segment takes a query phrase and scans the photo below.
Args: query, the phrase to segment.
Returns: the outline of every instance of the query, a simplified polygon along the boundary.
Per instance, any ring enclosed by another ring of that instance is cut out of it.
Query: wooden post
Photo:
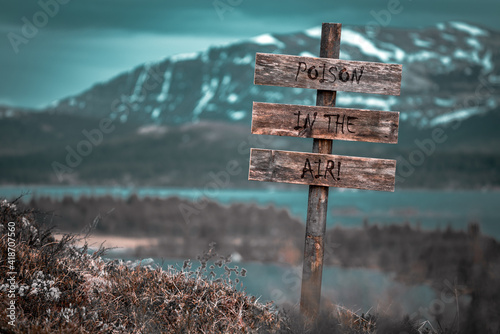
[[[313,321],[318,317],[320,307],[322,274],[328,198],[328,187],[354,188],[394,192],[396,161],[392,160],[331,155],[333,139],[375,142],[396,143],[399,124],[399,114],[379,111],[339,108],[335,107],[337,91],[393,95],[399,95],[401,90],[402,65],[339,60],[341,24],[333,23],[322,23],[320,58],[312,57],[256,53],[254,84],[263,85],[317,89],[316,107],[262,103],[254,103],[252,110],[252,133],[260,134],[314,138],[312,153],[293,152],[259,149],[252,149],[250,155],[249,180],[303,184],[309,185],[309,193],[303,268],[301,299],[300,303],[302,313]]]
[[[320,306],[322,277],[324,250],[324,238],[326,226],[329,187],[310,185],[309,190],[308,205],[305,242],[300,306],[301,312],[312,320],[316,319],[319,313]],[[340,48],[341,24],[335,23],[323,23],[322,27],[320,57],[325,58],[339,58]],[[336,91],[331,91],[317,90],[316,106],[327,106],[334,107],[336,102]],[[324,139],[314,139],[313,146],[313,153],[332,154],[332,140]]]

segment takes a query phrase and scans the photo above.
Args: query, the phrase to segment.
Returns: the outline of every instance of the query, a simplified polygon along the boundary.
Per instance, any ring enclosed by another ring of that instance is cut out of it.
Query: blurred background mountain
[[[31,109],[0,106],[0,184],[86,184],[148,186],[202,187],[212,179],[208,173],[225,170],[229,161],[235,161],[238,171],[226,186],[242,188],[270,185],[247,182],[249,147],[261,147],[309,152],[313,140],[250,135],[252,101],[309,105],[315,104],[315,90],[253,85],[255,53],[262,52],[308,56],[318,56],[320,28],[312,28],[305,31],[287,34],[267,34],[194,53],[175,55],[158,62],[149,62],[91,87],[80,94],[63,98],[42,109]],[[476,24],[454,21],[419,29],[383,28],[374,36],[361,27],[347,26],[342,30],[341,59],[404,64],[401,97],[339,92],[336,106],[400,112],[399,144],[395,145],[335,141],[334,154],[398,159],[397,188],[433,188],[472,189],[497,188],[500,184],[499,124],[500,78],[496,71],[500,64],[500,32]],[[433,142],[435,131],[439,131],[443,140]]]

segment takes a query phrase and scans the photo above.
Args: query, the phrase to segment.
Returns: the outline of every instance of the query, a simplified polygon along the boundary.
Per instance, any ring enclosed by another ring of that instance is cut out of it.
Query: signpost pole
[[[309,185],[309,192],[300,305],[302,314],[313,321],[318,318],[320,307],[322,274],[329,187],[364,189],[394,192],[396,161],[392,160],[332,155],[332,139],[373,142],[397,143],[399,120],[399,113],[345,108],[336,108],[336,91],[343,91],[390,95],[399,95],[401,88],[402,65],[344,60],[339,59],[340,47],[341,23],[322,23],[320,57],[312,57],[256,53],[254,84],[261,85],[317,89],[316,106],[305,106],[263,103],[254,103],[252,110],[252,133],[258,134],[314,138],[312,153],[259,149],[250,149],[249,180]]]
[[[311,319],[317,318],[320,309],[321,289],[324,249],[324,238],[326,226],[329,187],[310,185],[309,192],[303,267],[300,307],[302,313]],[[322,27],[320,57],[338,59],[340,50],[341,24],[333,23],[323,23]],[[335,107],[336,99],[336,91],[331,91],[317,90],[316,106],[323,106]],[[313,146],[313,153],[317,153],[332,154],[332,140],[324,139],[314,139]]]

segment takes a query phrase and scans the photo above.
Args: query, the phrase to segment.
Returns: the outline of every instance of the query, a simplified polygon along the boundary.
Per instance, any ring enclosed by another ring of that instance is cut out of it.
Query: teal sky
[[[269,32],[285,33],[307,29],[325,22],[338,22],[348,25],[364,26],[374,21],[377,13],[387,13],[388,6],[396,6],[398,13],[380,17],[382,24],[393,27],[423,27],[450,20],[466,21],[500,30],[500,0],[465,1],[461,0],[344,0],[338,1],[310,0],[306,1],[290,0],[285,1],[243,0],[186,0],[182,1],[160,0],[17,0],[0,0],[0,71],[2,78],[0,82],[0,104],[38,108],[45,106],[55,100],[81,92],[98,82],[105,81],[144,62],[158,60],[174,54],[204,50],[211,45],[219,45]]]

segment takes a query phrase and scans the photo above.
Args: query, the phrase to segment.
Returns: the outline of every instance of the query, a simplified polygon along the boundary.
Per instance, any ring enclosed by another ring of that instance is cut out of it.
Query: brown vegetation
[[[311,322],[295,312],[278,311],[271,303],[263,305],[255,298],[236,288],[239,276],[245,276],[246,270],[227,267],[228,259],[214,253],[212,243],[210,249],[198,258],[200,265],[197,270],[191,271],[191,263],[186,260],[181,271],[171,267],[165,271],[158,267],[141,266],[140,262],[124,264],[122,260],[105,261],[100,257],[106,250],[102,248],[90,255],[86,244],[83,248],[74,247],[75,236],[66,235],[56,242],[50,230],[38,223],[31,210],[19,210],[15,204],[3,200],[0,204],[0,251],[1,255],[0,266],[0,332],[5,333],[211,333],[331,333],[372,334],[378,329],[386,333],[400,333],[403,329],[410,333],[417,333],[415,325],[408,321],[390,321],[370,315],[359,315],[342,308],[331,309],[321,315],[316,322]],[[10,254],[9,238],[15,238],[15,259],[12,264],[6,260]],[[224,267],[225,274],[217,278],[212,270],[216,266]],[[13,300],[15,304],[14,318],[8,308]],[[9,279],[11,270],[15,270],[14,285]],[[11,226],[15,226],[15,236],[9,236]]]
[[[281,333],[330,332],[372,333],[377,328],[402,328],[409,333],[415,332],[417,317],[396,322],[370,315],[358,315],[334,305],[326,310],[326,314],[312,327],[296,314],[279,312],[270,305],[262,305],[235,288],[236,281],[229,276],[243,273],[236,268],[227,268],[228,276],[216,278],[206,266],[200,271],[190,271],[189,262],[183,270],[150,269],[117,261],[101,261],[102,249],[89,256],[87,246],[80,248],[72,245],[73,238],[66,236],[57,242],[49,231],[40,226],[37,221],[53,222],[55,216],[20,210],[7,202],[2,202],[1,217],[2,228],[0,276],[3,284],[0,304],[6,311],[8,286],[7,277],[7,223],[13,221],[18,229],[16,255],[18,312],[17,332],[50,332],[56,328],[74,332],[163,332],[197,332],[201,328],[207,332],[255,331],[260,328]],[[366,224],[358,229],[335,228],[327,231],[325,263],[350,267],[370,267],[395,272],[398,278],[407,283],[430,283],[445,302],[456,304],[457,317],[452,323],[442,327],[439,333],[497,333],[500,310],[499,260],[500,246],[496,240],[481,235],[478,224],[471,224],[468,231],[425,231],[408,226],[384,226]],[[50,208],[64,213],[63,218],[68,219],[73,229],[88,232],[93,228],[114,233],[119,230],[128,235],[140,235],[138,231],[153,230],[156,235],[169,231],[180,241],[176,246],[161,245],[156,251],[192,258],[195,251],[215,240],[223,244],[216,249],[220,253],[241,252],[245,260],[278,261],[296,262],[302,246],[303,225],[284,211],[240,204],[223,206],[207,201],[204,211],[192,216],[187,229],[169,221],[165,216],[182,217],[176,210],[181,203],[195,205],[181,199],[158,200],[133,198],[126,201],[115,201],[84,198],[76,202],[66,199],[64,205]],[[110,205],[116,208],[117,219],[111,214],[91,220],[91,227],[76,224],[71,220],[81,214],[91,218],[91,212],[108,212]],[[202,264],[215,254],[215,249],[201,257]],[[127,219],[127,230],[119,229],[121,219]],[[434,320],[441,322],[441,313],[433,313]],[[2,330],[10,330],[6,323],[0,322]],[[253,242],[260,242],[258,247],[250,247]],[[220,321],[221,314],[227,316],[227,320]],[[236,244],[227,240],[239,240]],[[399,331],[383,330],[388,333]],[[257,248],[253,251],[244,248]]]
[[[231,274],[244,275],[244,271],[226,267],[226,274],[220,278],[207,273],[206,262],[215,255],[210,251],[200,258],[201,267],[195,271],[190,271],[190,265],[187,261],[183,270],[154,268],[127,265],[120,261],[105,262],[100,257],[104,249],[89,255],[86,247],[79,249],[72,246],[73,237],[67,236],[56,242],[50,232],[39,225],[29,212],[19,212],[13,204],[3,202],[0,211],[2,234],[0,241],[1,263],[0,267],[1,287],[0,304],[1,310],[0,331],[7,333],[158,333],[247,333],[280,329],[280,321],[270,304],[263,305],[254,298],[236,290]],[[7,261],[8,239],[8,222],[14,222],[15,228],[15,284],[11,284],[8,280],[11,269]],[[7,318],[10,301],[15,300],[16,311],[14,320]],[[222,266],[227,263],[220,259],[218,264]]]

